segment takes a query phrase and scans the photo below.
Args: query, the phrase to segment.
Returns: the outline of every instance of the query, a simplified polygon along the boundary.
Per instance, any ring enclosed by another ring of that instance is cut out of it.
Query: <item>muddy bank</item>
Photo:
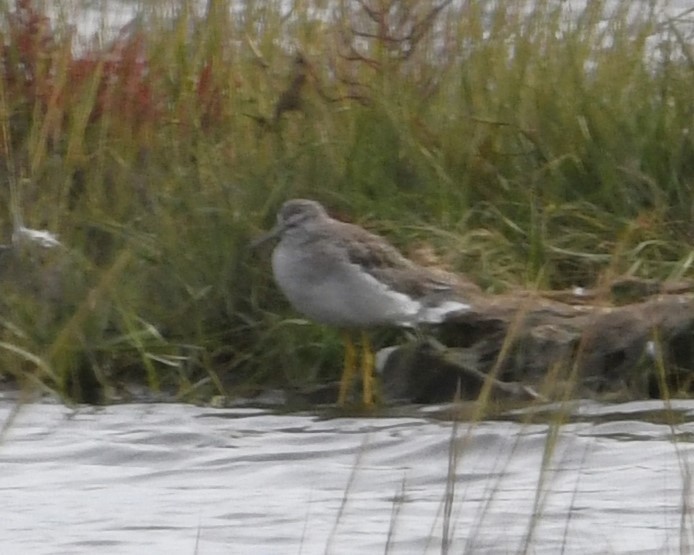
[[[473,301],[471,310],[453,316],[438,329],[428,330],[432,335],[392,350],[384,360],[382,371],[382,395],[387,401],[436,402],[449,400],[458,392],[463,399],[476,399],[488,377],[491,397],[519,399],[604,396],[623,399],[683,396],[691,393],[694,364],[694,283],[665,283],[627,278],[600,289],[551,292],[523,292],[491,297],[481,296]]]

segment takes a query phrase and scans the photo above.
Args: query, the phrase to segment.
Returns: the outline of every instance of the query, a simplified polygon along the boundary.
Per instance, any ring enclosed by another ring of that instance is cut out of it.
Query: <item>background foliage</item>
[[[552,0],[492,2],[480,0],[239,1],[211,0],[199,14],[186,2],[143,3],[142,14],[106,44],[80,42],[70,27],[46,16],[37,1],[0,1],[2,44],[0,91],[0,227],[8,245],[0,253],[0,375],[7,381],[57,393],[65,399],[95,401],[122,398],[125,384],[139,383],[186,398],[327,380],[337,375],[340,350],[334,331],[307,325],[293,314],[270,280],[267,253],[250,253],[247,241],[272,223],[278,204],[294,196],[322,200],[334,214],[386,235],[409,255],[465,273],[491,293],[515,287],[559,288],[593,284],[623,273],[666,279],[687,276],[693,259],[694,91],[693,11],[665,17],[665,2],[588,2],[583,9]],[[63,246],[51,249],[9,240],[23,226],[58,233]]]

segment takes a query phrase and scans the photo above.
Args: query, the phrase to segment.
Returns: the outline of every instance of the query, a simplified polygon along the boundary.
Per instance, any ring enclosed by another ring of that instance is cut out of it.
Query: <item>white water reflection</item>
[[[180,405],[127,405],[72,411],[57,404],[24,405],[0,446],[0,487],[4,512],[0,524],[0,543],[5,553],[40,554],[143,553],[198,554],[259,553],[384,553],[391,533],[390,553],[440,553],[452,424],[420,417],[323,420],[310,415],[277,415],[253,409],[209,409]],[[529,553],[663,553],[679,551],[682,539],[691,541],[690,519],[681,519],[686,472],[694,438],[694,401],[676,407],[681,423],[674,427],[635,419],[657,405],[644,403],[613,406],[582,405],[580,418],[589,420],[563,426],[547,472],[540,473],[549,428],[544,424],[523,425],[513,422],[484,422],[471,426],[462,423],[458,431],[460,451],[451,521],[452,553],[521,553],[533,520],[537,523],[529,540]],[[5,420],[13,407],[9,401],[0,404],[0,419]],[[590,422],[591,412],[613,421]]]

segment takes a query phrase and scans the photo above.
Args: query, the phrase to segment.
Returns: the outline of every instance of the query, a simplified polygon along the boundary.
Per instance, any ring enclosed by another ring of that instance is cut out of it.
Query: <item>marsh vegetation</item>
[[[126,396],[125,384],[136,383],[187,400],[332,380],[339,374],[340,346],[336,332],[299,321],[272,283],[266,259],[247,250],[249,240],[271,224],[277,206],[288,197],[309,197],[322,201],[335,214],[380,232],[414,258],[464,273],[491,295],[517,287],[551,289],[595,285],[619,275],[678,280],[691,273],[694,195],[694,68],[692,11],[665,16],[665,2],[592,2],[570,11],[564,2],[409,1],[405,2],[233,2],[212,0],[198,13],[186,2],[147,2],[140,17],[107,43],[80,43],[62,18],[47,18],[38,1],[1,1],[3,43],[0,88],[0,228],[5,238],[1,266],[0,368],[4,381],[78,401],[101,401]],[[19,226],[56,233],[62,245],[55,249],[9,242]]]

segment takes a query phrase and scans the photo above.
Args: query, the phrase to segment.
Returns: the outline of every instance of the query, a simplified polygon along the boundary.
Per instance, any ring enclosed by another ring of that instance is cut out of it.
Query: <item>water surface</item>
[[[503,421],[455,424],[426,417],[429,411],[413,410],[412,416],[392,418],[324,418],[313,414],[281,415],[258,409],[213,409],[171,404],[139,404],[73,410],[50,402],[23,406],[0,443],[0,485],[3,513],[0,523],[0,548],[3,553],[42,554],[108,554],[356,553],[440,553],[445,519],[448,523],[453,553],[519,553],[529,544],[528,553],[677,553],[682,539],[691,540],[691,519],[682,506],[690,498],[686,477],[694,434],[694,402],[682,402],[668,413],[659,402],[642,402],[619,405],[578,404],[573,421],[560,428],[553,455],[541,473],[547,440],[556,426]],[[450,518],[443,518],[453,431],[458,454]],[[15,405],[11,400],[0,401],[0,421],[5,421]]]

